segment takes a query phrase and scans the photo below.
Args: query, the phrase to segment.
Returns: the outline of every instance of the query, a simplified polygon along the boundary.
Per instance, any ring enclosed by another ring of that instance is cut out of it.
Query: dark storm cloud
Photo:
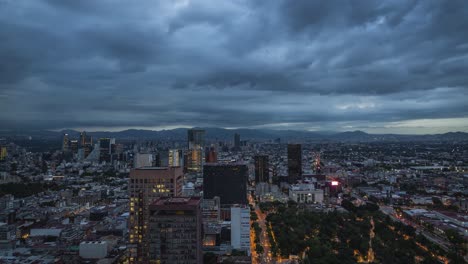
[[[197,126],[299,128],[319,128],[372,127],[372,123],[406,125],[412,120],[431,119],[452,119],[456,122],[467,122],[468,74],[468,6],[465,1],[225,1],[141,1],[137,3],[125,1],[16,1],[0,0],[0,120],[5,127],[53,128],[74,127],[132,127]]]

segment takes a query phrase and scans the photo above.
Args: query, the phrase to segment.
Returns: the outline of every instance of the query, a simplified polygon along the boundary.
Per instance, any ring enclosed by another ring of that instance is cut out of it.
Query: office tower
[[[288,182],[290,183],[294,183],[298,180],[302,180],[302,154],[301,145],[299,144],[288,144],[287,148],[288,158]]]
[[[78,146],[79,148],[78,144],[79,146],[78,140],[70,140],[69,143],[69,149],[73,154],[77,154],[78,152]]]
[[[83,157],[81,158],[86,158],[92,151],[93,150],[92,137],[87,135],[85,131],[84,131],[80,133],[80,136],[78,144],[80,149],[83,149]]]
[[[115,139],[113,138],[101,138],[99,142],[100,154],[99,162],[110,162],[112,161],[111,157],[112,153],[112,145],[115,144]]]
[[[158,198],[149,208],[149,259],[150,263],[173,264],[198,264],[203,262],[202,257],[202,223],[200,203],[200,197],[193,197],[187,198],[177,197],[167,198]]]
[[[231,245],[233,249],[242,250],[250,250],[250,210],[249,206],[245,205],[236,205],[231,208]]]
[[[234,135],[234,149],[236,150],[240,150],[240,134],[236,133]]]
[[[257,184],[261,182],[269,182],[269,157],[266,155],[257,155],[259,156],[254,156],[255,174],[255,181]]]
[[[62,147],[62,151],[66,152],[67,151],[69,150],[69,139],[68,134],[64,134],[63,138]]]
[[[232,164],[206,164],[203,169],[203,188],[204,198],[211,199],[216,196],[220,197],[221,203],[224,204],[247,204],[247,191],[248,169],[246,165]]]
[[[129,235],[129,241],[130,263],[146,263],[148,260],[148,221],[149,213],[148,206],[160,197],[167,197],[180,196],[182,192],[183,178],[183,172],[181,167],[145,167],[141,168],[135,168],[130,171],[129,194],[130,200]]]
[[[134,160],[134,168],[148,167],[152,167],[153,165],[153,154],[143,153],[136,153]]]
[[[201,172],[203,163],[203,153],[205,141],[204,140],[205,134],[205,130],[195,129],[188,129],[188,152],[187,159],[188,157],[187,164],[187,168],[189,172]]]
[[[168,155],[169,153],[168,161],[168,165],[171,167],[183,167],[183,154],[182,150],[178,149],[170,149]]]
[[[216,163],[217,161],[217,153],[215,147],[212,146],[212,147],[206,149],[205,152],[205,162],[208,163]]]
[[[92,145],[92,137],[86,134],[86,131],[84,131],[80,133],[79,144],[80,148],[81,147],[88,145]]]

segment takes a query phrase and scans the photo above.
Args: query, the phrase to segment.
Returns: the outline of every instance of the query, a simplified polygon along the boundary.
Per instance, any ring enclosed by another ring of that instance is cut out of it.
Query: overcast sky
[[[450,131],[468,131],[468,0],[377,1],[313,0],[269,1],[234,0],[230,1],[197,1],[39,0],[0,0],[0,129],[50,129],[73,128],[93,130],[119,130],[129,128],[161,129],[166,128],[201,126],[318,130],[361,130],[373,133],[438,133]]]

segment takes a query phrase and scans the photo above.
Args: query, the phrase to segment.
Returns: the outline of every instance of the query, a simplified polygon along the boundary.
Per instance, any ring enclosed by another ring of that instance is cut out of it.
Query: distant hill
[[[319,132],[288,130],[254,129],[228,129],[208,127],[209,128],[203,128],[206,132],[206,138],[209,140],[218,140],[222,141],[229,140],[233,140],[234,134],[238,132],[241,136],[241,140],[273,140],[280,138],[282,142],[295,141],[327,141],[350,142],[368,142],[391,141],[468,141],[468,133],[462,132],[451,132],[442,134],[424,135],[377,134],[371,134],[361,131],[333,132]],[[176,129],[156,131],[150,130],[142,130],[132,129],[115,132],[108,132],[104,131],[96,132],[86,132],[94,138],[109,137],[124,140],[179,140],[183,141],[187,140],[187,128],[178,128]],[[40,130],[34,131],[0,131],[0,137],[10,137],[20,139],[25,139],[31,137],[35,139],[55,140],[61,139],[64,133],[68,133],[72,139],[79,137],[79,131],[72,130],[55,131]]]

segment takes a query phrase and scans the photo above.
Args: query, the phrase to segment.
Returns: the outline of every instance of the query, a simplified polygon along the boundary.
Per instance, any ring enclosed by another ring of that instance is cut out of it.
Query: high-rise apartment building
[[[290,183],[294,183],[298,180],[302,180],[302,149],[300,144],[288,144],[287,148],[288,160],[288,182]]]
[[[211,199],[216,196],[220,197],[221,204],[247,204],[247,191],[248,169],[246,165],[232,164],[208,164],[204,166],[203,173],[203,188],[204,198]]]
[[[198,129],[188,129],[188,146],[187,161],[186,159],[187,165],[187,170],[190,172],[201,172],[202,170],[204,156],[203,152],[205,143],[205,131]]]
[[[269,182],[269,157],[266,155],[257,155],[259,156],[254,156],[254,164],[255,168],[254,171],[255,177],[255,181],[257,184],[261,182]]]
[[[130,254],[129,259],[131,263],[147,263],[149,257],[148,248],[148,225],[149,215],[148,206],[154,202],[158,197],[168,197],[181,196],[182,192],[183,178],[183,172],[181,167],[143,167],[130,170],[129,192],[130,200],[129,235],[129,250]]]
[[[203,262],[202,257],[202,222],[200,202],[200,197],[192,197],[188,198],[178,197],[167,198],[158,199],[149,206],[149,241],[148,245],[149,259],[149,263],[172,264],[198,264]]]

